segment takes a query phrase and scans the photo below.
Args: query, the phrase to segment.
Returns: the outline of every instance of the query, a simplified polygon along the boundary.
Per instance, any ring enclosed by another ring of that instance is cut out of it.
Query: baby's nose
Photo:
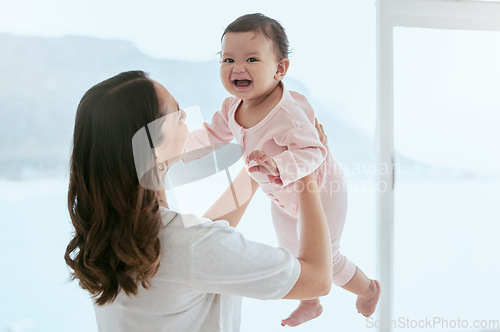
[[[246,71],[244,66],[242,65],[235,65],[233,68],[233,72],[236,73],[241,73]]]

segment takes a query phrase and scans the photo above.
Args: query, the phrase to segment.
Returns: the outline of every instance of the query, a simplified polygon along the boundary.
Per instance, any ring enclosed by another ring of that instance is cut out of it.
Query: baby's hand
[[[271,183],[279,185],[283,184],[281,180],[279,170],[275,161],[269,156],[264,152],[259,150],[255,150],[248,156],[247,160],[248,162],[253,161],[257,163],[257,165],[251,167],[247,170],[251,173],[255,172],[259,172],[266,175]]]

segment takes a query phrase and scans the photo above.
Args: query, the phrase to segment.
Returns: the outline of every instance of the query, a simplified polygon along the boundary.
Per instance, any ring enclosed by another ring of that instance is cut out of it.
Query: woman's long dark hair
[[[72,279],[78,279],[80,286],[90,292],[99,306],[113,301],[121,289],[128,295],[136,294],[139,284],[146,288],[149,286],[149,280],[158,270],[160,257],[160,242],[158,237],[161,226],[158,195],[154,191],[146,190],[139,186],[132,150],[132,137],[142,127],[160,117],[158,100],[153,83],[143,71],[132,71],[119,74],[96,85],[86,92],[80,102],[76,113],[68,195],[68,208],[74,229],[74,235],[67,247],[65,255],[66,262],[73,271],[71,275]]]

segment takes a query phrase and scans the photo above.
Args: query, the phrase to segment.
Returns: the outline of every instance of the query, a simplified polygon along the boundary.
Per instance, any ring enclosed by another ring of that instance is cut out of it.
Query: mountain
[[[212,115],[220,106],[224,98],[228,96],[219,80],[218,61],[200,62],[188,62],[152,58],[140,52],[132,43],[114,40],[105,40],[75,36],[56,38],[31,37],[0,34],[2,49],[0,55],[0,178],[26,178],[67,173],[76,108],[81,97],[93,85],[122,71],[139,69],[148,72],[152,78],[166,86],[183,107],[200,105],[205,120],[210,120]],[[324,124],[332,150],[341,163],[371,162],[373,142],[346,117],[341,105],[309,99],[316,111],[318,119]],[[286,77],[285,83],[289,89],[308,95],[306,88],[298,81]]]

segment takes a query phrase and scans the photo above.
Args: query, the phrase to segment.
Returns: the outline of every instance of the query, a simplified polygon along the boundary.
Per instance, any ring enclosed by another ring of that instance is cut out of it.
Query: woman
[[[326,295],[330,290],[332,279],[331,253],[328,232],[314,173],[299,180],[301,233],[299,258],[295,258],[288,250],[248,241],[231,226],[236,226],[258,186],[243,169],[234,181],[234,187],[224,193],[202,218],[177,213],[169,209],[162,183],[169,169],[182,156],[188,133],[184,120],[185,115],[173,97],[163,86],[147,77],[142,71],[122,73],[98,84],[85,93],[78,107],[76,115],[68,197],[68,207],[75,231],[66,251],[65,258],[79,284],[93,296],[99,331],[239,331],[241,296],[265,299],[306,299]],[[146,131],[149,145],[140,149],[131,141]],[[227,206],[234,192],[243,203],[228,211]],[[150,148],[151,160],[137,160],[137,156],[145,156]],[[144,171],[143,165],[152,161],[155,168]]]

